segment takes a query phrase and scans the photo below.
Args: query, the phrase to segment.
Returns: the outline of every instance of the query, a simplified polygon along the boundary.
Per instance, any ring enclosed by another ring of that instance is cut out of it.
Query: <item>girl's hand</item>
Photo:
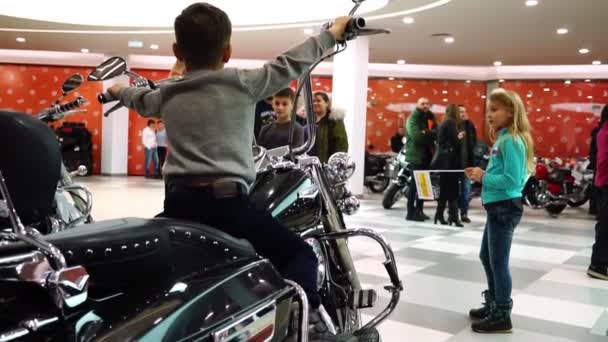
[[[473,168],[469,168],[465,169],[465,173],[468,178],[479,183],[481,183],[481,179],[482,179],[485,173],[485,171],[478,167],[471,167]]]
[[[462,132],[459,132],[458,135],[458,139],[460,140],[464,139],[464,138],[466,134],[463,130]]]

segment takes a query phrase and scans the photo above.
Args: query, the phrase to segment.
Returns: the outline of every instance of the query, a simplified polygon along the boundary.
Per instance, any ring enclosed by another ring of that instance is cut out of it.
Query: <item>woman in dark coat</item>
[[[438,150],[449,150],[448,160],[443,161],[444,168],[450,170],[463,170],[461,149],[462,141],[465,135],[459,113],[459,109],[458,105],[452,104],[446,108],[446,115],[444,120],[439,127],[437,140]],[[460,173],[440,173],[440,191],[435,219],[435,224],[438,221],[442,224],[454,225],[458,227],[463,227],[458,214],[459,184]],[[444,218],[444,213],[447,203],[449,216],[447,223]]]

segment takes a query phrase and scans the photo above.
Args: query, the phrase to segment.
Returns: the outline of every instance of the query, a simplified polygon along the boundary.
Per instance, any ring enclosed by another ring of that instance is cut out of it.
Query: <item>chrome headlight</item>
[[[352,158],[346,153],[342,152],[337,152],[330,157],[327,164],[328,170],[328,178],[333,184],[337,184],[344,183],[354,174],[356,165]]]
[[[326,277],[325,258],[322,247],[319,241],[313,238],[309,238],[305,240],[311,247],[318,261],[317,285],[317,290],[320,290],[324,282]]]
[[[352,215],[358,211],[360,207],[360,202],[355,196],[351,195],[351,196],[345,198],[339,201],[339,206],[341,210],[344,214],[351,215]]]

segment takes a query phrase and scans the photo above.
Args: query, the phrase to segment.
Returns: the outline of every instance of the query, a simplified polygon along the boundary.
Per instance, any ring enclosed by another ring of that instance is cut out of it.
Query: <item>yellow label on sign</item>
[[[432,187],[431,179],[429,171],[414,171],[415,180],[419,198],[425,200],[435,200],[434,195]]]

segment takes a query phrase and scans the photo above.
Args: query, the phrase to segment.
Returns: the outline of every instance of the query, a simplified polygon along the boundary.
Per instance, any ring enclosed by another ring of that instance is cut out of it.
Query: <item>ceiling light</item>
[[[500,61],[495,61],[494,64],[494,66],[498,66],[496,67],[501,66],[502,66],[502,62]]]
[[[406,64],[406,61],[402,59],[398,60],[397,59],[397,64],[402,65]]]
[[[155,44],[151,44],[150,47],[150,48],[154,50],[158,50],[159,49],[159,45]]]
[[[539,112],[542,110],[539,108],[538,107],[536,111]]]
[[[586,79],[585,82],[588,83],[592,81],[590,79]]]
[[[128,47],[135,48],[142,48],[144,45],[142,41],[134,40],[130,40],[132,41],[128,41]]]
[[[79,51],[81,51],[81,53],[89,53],[90,52],[89,49],[85,48],[83,48]]]
[[[313,34],[314,30],[311,28],[306,28],[302,31],[304,31],[304,34],[309,35]]]
[[[402,20],[404,24],[413,24],[415,20],[414,19],[413,17],[404,17]]]
[[[26,42],[26,39],[23,37],[17,37],[16,40],[17,42],[22,43]]]
[[[448,100],[449,99],[445,98],[444,97],[443,102],[448,102]]]
[[[590,99],[593,99],[593,96],[589,96],[586,98]]]
[[[527,95],[528,98],[532,98],[534,96],[530,93],[528,94]]]
[[[562,35],[566,34],[570,31],[566,28],[558,28],[556,32],[558,33],[556,34]]]
[[[404,97],[409,97],[409,95],[410,94],[406,93],[405,92]]]
[[[498,83],[499,81],[499,83],[503,83],[506,81],[503,79],[499,79]]]
[[[481,98],[484,99],[486,98],[486,95],[482,95]]]
[[[446,37],[444,40],[445,43],[450,44],[454,43],[455,41],[456,40],[452,37]]]
[[[466,80],[466,83],[471,83],[473,81],[470,80]]]
[[[539,2],[538,0],[527,0],[525,3],[526,6],[529,7],[537,6]]]
[[[564,80],[564,84],[569,85],[571,84],[571,81],[570,80],[566,80],[565,82]]]
[[[603,63],[601,61],[597,60],[596,60],[591,63],[594,65],[600,65]]]
[[[587,54],[591,51],[589,49],[585,48],[581,48],[580,50],[579,48],[579,53],[582,54]]]
[[[549,92],[550,90],[550,88],[545,88],[543,89],[545,92]]]
[[[390,77],[389,76],[388,80],[392,81],[396,79],[394,77]]]
[[[403,85],[402,84],[398,84],[397,87],[398,88],[403,88]]]
[[[442,93],[444,94],[448,94],[448,91],[447,90],[443,90]]]

